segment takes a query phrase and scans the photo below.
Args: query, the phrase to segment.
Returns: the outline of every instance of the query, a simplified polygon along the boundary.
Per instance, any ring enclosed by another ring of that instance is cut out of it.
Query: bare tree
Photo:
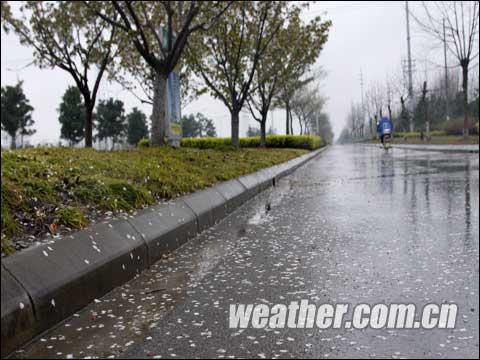
[[[321,112],[326,102],[326,99],[320,95],[318,87],[311,86],[300,92],[296,92],[294,96],[291,101],[291,107],[299,122],[300,128],[300,135],[307,134],[310,130],[311,124],[315,122],[315,115]]]
[[[393,121],[392,114],[392,110],[393,92],[392,88],[391,83],[387,81],[386,88],[386,101],[389,119],[392,121]]]
[[[444,41],[444,35],[443,28],[445,20],[446,33],[445,34],[445,41],[449,52],[453,54],[462,70],[462,83],[464,115],[464,127],[463,131],[464,137],[468,137],[469,133],[469,108],[468,104],[469,86],[468,78],[470,66],[479,55],[478,48],[479,18],[479,1],[431,1],[422,3],[424,13],[421,17],[414,14],[412,16],[421,28],[427,33],[437,40]]]
[[[366,92],[366,106],[369,119],[369,125],[372,136],[375,133],[374,128],[376,128],[376,122],[381,118],[383,114],[382,110],[385,102],[385,93],[383,87],[378,83],[372,83]]]
[[[324,142],[329,144],[332,143],[334,135],[331,125],[330,119],[328,115],[319,108],[315,113],[312,119],[312,126],[315,130],[315,133],[321,137]]]
[[[360,139],[362,135],[362,129],[364,126],[363,110],[361,104],[356,104],[352,103],[349,112],[347,116],[347,126],[353,139]]]

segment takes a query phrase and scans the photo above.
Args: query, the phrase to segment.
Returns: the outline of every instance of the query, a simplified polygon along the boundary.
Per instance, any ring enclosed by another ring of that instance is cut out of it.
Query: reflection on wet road
[[[309,357],[343,357],[382,358],[387,357],[478,358],[479,344],[478,309],[479,281],[479,155],[459,155],[398,150],[388,154],[377,148],[357,146],[333,147],[237,211],[222,222],[184,246],[129,283],[113,291],[18,353],[18,357],[200,357]],[[458,303],[457,328],[428,330],[282,329],[228,329],[229,304],[242,303],[286,304],[302,299],[315,303],[415,303],[420,307],[428,303]]]

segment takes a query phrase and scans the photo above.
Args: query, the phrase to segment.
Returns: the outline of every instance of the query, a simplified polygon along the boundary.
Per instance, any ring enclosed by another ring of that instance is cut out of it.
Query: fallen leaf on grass
[[[56,235],[58,227],[58,225],[54,223],[53,223],[49,225],[48,224],[48,228],[49,232],[53,235]]]

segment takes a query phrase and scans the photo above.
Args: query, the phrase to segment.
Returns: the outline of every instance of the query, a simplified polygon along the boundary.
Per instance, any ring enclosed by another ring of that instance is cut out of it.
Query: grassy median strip
[[[246,149],[234,150],[227,148],[220,150],[184,148],[176,149],[163,147],[159,148],[144,148],[127,151],[105,152],[88,149],[56,148],[41,148],[1,152],[1,232],[2,254],[10,254],[20,247],[15,243],[26,238],[31,241],[48,236],[54,236],[85,227],[94,220],[107,218],[121,212],[127,212],[165,200],[171,199],[260,169],[284,162],[308,152],[300,149]]]

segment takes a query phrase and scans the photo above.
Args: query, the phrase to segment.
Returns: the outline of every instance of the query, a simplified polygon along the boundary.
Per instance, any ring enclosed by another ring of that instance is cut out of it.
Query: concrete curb
[[[198,230],[197,216],[185,202],[181,198],[163,205],[157,205],[139,212],[137,216],[127,219],[132,226],[141,236],[146,245],[148,260],[148,266],[153,264],[165,254],[180,246],[197,234]]]
[[[445,153],[479,153],[479,145],[421,145],[393,144],[392,147],[394,149],[421,151],[447,152]],[[373,144],[363,144],[369,146],[378,147],[381,145]]]
[[[36,335],[33,325],[35,320],[32,303],[27,293],[17,280],[6,270],[2,263],[1,268],[1,339],[2,343],[1,350],[1,356],[2,358],[16,347],[28,341]]]
[[[41,333],[85,307],[94,300],[103,296],[114,288],[123,284],[160,259],[162,255],[179,247],[202,231],[213,225],[250,199],[325,150],[325,147],[284,163],[216,185],[205,190],[190,194],[170,202],[143,210],[136,215],[99,223],[52,244],[47,244],[28,249],[16,255],[2,259],[1,278],[1,354],[3,358]]]

